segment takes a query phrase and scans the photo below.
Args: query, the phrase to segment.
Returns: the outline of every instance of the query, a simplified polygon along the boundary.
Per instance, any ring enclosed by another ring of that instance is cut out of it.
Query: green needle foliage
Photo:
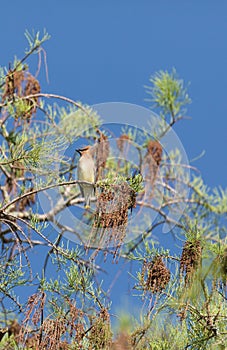
[[[157,72],[155,75],[150,78],[150,82],[153,86],[146,86],[147,92],[152,98],[147,100],[150,101],[154,104],[154,107],[160,108],[162,112],[165,116],[169,114],[171,115],[173,119],[181,115],[184,110],[183,107],[192,102],[187,92],[187,90],[184,86],[183,80],[178,78],[177,74],[175,69],[172,69],[172,72],[164,71]]]

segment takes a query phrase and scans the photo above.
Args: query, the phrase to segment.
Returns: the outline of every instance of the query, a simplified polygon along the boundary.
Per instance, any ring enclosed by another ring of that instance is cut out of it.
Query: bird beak
[[[76,149],[76,153],[77,151],[81,156],[81,149]]]

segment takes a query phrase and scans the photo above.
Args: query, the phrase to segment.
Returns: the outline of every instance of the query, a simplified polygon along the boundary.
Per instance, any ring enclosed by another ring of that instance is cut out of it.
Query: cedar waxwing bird
[[[82,184],[84,183],[79,184],[80,189],[81,193],[85,200],[85,207],[87,210],[90,206],[90,200],[93,195],[94,197],[94,192],[95,170],[95,165],[93,157],[92,158],[91,148],[92,147],[88,146],[81,149],[77,149],[76,151],[80,154],[80,158],[78,163],[77,172],[77,176],[79,181],[84,181],[92,183],[90,184]]]

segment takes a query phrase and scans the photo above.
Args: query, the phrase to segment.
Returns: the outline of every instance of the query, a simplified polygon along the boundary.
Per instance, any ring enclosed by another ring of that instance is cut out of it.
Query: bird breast
[[[82,181],[94,182],[95,180],[94,163],[93,159],[86,157],[81,157],[78,163],[78,179]]]

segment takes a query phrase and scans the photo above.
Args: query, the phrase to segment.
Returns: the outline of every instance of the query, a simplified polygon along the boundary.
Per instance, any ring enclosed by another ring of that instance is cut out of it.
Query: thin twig
[[[49,98],[53,98],[60,99],[74,105],[78,108],[82,110],[86,115],[90,115],[89,114],[85,108],[79,103],[69,98],[59,95],[55,94],[43,93],[36,93],[38,94],[33,94],[25,96],[22,96],[18,98],[21,100],[30,100],[36,98],[42,97]],[[12,104],[16,101],[12,100],[11,101],[7,101],[7,103],[4,103],[0,104],[0,107],[3,107],[9,105],[7,104]]]

